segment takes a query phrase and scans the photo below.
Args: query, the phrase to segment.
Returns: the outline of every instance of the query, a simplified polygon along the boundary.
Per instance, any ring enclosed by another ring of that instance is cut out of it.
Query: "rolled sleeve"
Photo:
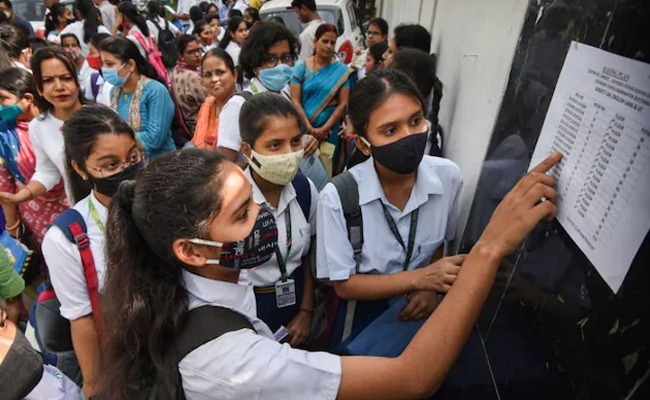
[[[339,197],[333,184],[328,183],[321,192],[318,205],[317,224],[317,278],[322,279],[328,278],[333,281],[347,280],[354,273],[356,265],[353,248],[349,241],[345,218]]]
[[[50,228],[46,234],[42,246],[42,252],[48,266],[51,283],[61,304],[60,312],[63,317],[71,321],[91,314],[92,310],[82,264],[78,249],[72,244],[58,228]]]
[[[51,190],[55,185],[59,183],[62,177],[57,167],[49,157],[42,146],[40,140],[37,136],[38,134],[32,129],[30,129],[29,135],[35,153],[36,163],[35,172],[30,179],[41,183],[45,187],[47,191]]]
[[[238,399],[303,400],[301,399],[334,400],[337,396],[341,379],[341,364],[340,357],[322,352],[309,352],[292,348],[287,344],[283,344],[256,334],[251,329],[228,333],[198,348],[182,360],[179,366],[186,398]]]
[[[225,105],[219,117],[219,130],[217,146],[232,150],[238,152],[241,146],[241,139],[239,127],[239,119],[241,108],[245,100],[242,96],[233,96]]]

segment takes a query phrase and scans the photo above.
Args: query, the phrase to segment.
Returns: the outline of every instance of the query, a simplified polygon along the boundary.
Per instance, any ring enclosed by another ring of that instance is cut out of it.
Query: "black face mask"
[[[43,362],[39,354],[31,345],[22,333],[17,328],[15,338],[0,366],[0,397],[4,399],[23,399],[36,387],[42,378],[43,370]]]
[[[136,178],[140,170],[144,167],[144,163],[139,163],[128,167],[114,175],[104,178],[100,178],[88,176],[91,185],[99,193],[108,197],[112,197],[116,193],[121,182],[128,180],[132,180]]]
[[[413,134],[405,137],[393,143],[377,147],[371,145],[371,153],[376,162],[388,169],[399,174],[409,174],[416,171],[424,155],[428,134],[428,130],[420,134]]]

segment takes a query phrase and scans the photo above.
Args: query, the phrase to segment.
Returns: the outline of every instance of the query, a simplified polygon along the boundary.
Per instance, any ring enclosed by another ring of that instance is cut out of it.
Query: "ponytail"
[[[107,272],[104,311],[107,336],[104,356],[105,366],[101,386],[101,397],[108,399],[146,400],[152,398],[166,400],[177,399],[178,374],[175,347],[175,339],[182,329],[188,309],[189,300],[183,281],[183,271],[186,267],[175,257],[173,243],[180,238],[205,237],[210,221],[221,209],[221,193],[224,158],[216,153],[195,149],[188,149],[163,155],[152,161],[139,175],[137,181],[128,181],[121,184],[110,205],[106,234]]]
[[[243,17],[234,17],[229,19],[227,28],[223,39],[219,43],[218,47],[225,50],[226,48],[233,39],[232,32],[236,32],[240,24],[245,21]]]
[[[83,39],[84,43],[89,43],[92,36],[98,32],[98,28],[100,24],[100,17],[99,10],[95,6],[91,0],[75,0],[75,10],[79,12],[84,22],[83,25],[84,30],[84,34]]]

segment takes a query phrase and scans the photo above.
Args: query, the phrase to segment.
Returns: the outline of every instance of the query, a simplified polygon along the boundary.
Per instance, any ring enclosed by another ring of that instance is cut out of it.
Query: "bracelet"
[[[5,226],[5,230],[9,231],[13,231],[14,230],[20,226],[22,222],[20,218],[18,218],[16,223],[14,225],[10,226],[6,224]]]
[[[309,314],[313,314],[313,309],[311,310],[308,309],[303,307],[300,307],[299,311],[301,311]]]
[[[26,186],[23,188],[26,189],[29,193],[29,194],[28,200],[30,200],[34,198],[35,197],[33,193],[29,188],[30,187]]]

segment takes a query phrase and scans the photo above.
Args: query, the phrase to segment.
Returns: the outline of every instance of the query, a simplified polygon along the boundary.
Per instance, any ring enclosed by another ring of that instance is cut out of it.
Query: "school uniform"
[[[209,399],[266,399],[270,400],[335,399],[339,389],[341,377],[341,364],[340,357],[323,352],[313,353],[291,348],[288,344],[281,344],[276,341],[267,325],[256,316],[255,296],[251,286],[212,280],[182,270],[183,280],[189,296],[189,310],[204,305],[213,305],[230,309],[246,317],[254,329],[243,329],[225,334],[197,348],[181,360],[178,366],[185,395],[188,400]]]
[[[286,277],[295,281],[296,301],[294,305],[279,308],[276,302],[276,283],[282,282],[281,267],[276,254],[267,262],[253,269],[242,270],[240,274],[240,283],[249,282],[255,287],[257,306],[257,314],[270,328],[274,332],[282,326],[287,327],[288,323],[298,314],[303,295],[304,281],[304,270],[302,266],[302,260],[310,251],[311,239],[316,233],[316,220],[318,192],[313,183],[309,181],[311,201],[307,219],[302,210],[293,184],[289,183],[282,190],[277,208],[270,205],[253,179],[250,167],[244,171],[252,186],[252,196],[255,203],[266,206],[275,218],[278,231],[278,249],[283,262],[286,261]],[[287,259],[288,237],[288,226],[290,230],[291,248]],[[289,217],[290,223],[286,224]]]
[[[71,33],[76,36],[80,44],[81,51],[81,55],[85,58],[89,52],[89,48],[88,43],[84,41],[84,21],[77,21],[68,25],[60,32],[59,36]],[[99,25],[96,33],[106,33],[110,35],[112,33],[105,26]]]
[[[239,128],[239,117],[241,108],[245,101],[244,96],[232,96],[223,107],[219,117],[219,129],[217,146],[229,149],[238,152],[240,151],[241,143],[241,138]],[[253,78],[248,86],[243,90],[255,94],[263,93],[269,90],[256,78]],[[280,93],[290,101],[290,88],[288,84]]]
[[[409,198],[402,211],[387,200],[376,171],[372,157],[349,170],[358,184],[359,202],[362,214],[364,239],[359,266],[359,274],[392,274],[424,267],[430,264],[432,256],[444,241],[454,239],[456,235],[458,198],[462,185],[461,173],[457,165],[446,159],[424,156],[418,168],[416,181]],[[317,275],[319,279],[327,278],[333,281],[345,281],[357,272],[353,249],[348,237],[346,222],[339,196],[333,184],[328,183],[321,192],[318,206],[317,239]],[[332,350],[347,336],[352,337],[388,308],[387,299],[376,301],[357,301],[354,309],[347,310],[348,302],[342,302],[333,333]],[[406,262],[406,253],[391,230],[385,211],[390,215],[406,248],[411,240],[414,244],[410,261]],[[412,235],[412,225],[416,231]]]
[[[63,317],[71,321],[84,317],[92,313],[92,309],[80,253],[76,245],[70,242],[62,231],[55,227],[51,227],[47,232],[42,243],[42,252],[48,266],[51,283],[61,304],[60,312]],[[97,200],[93,192],[89,196],[79,201],[74,207],[81,215],[87,227],[87,233],[99,284],[99,292],[103,290],[106,272],[104,249],[105,239],[105,229],[108,212],[107,208]]]

